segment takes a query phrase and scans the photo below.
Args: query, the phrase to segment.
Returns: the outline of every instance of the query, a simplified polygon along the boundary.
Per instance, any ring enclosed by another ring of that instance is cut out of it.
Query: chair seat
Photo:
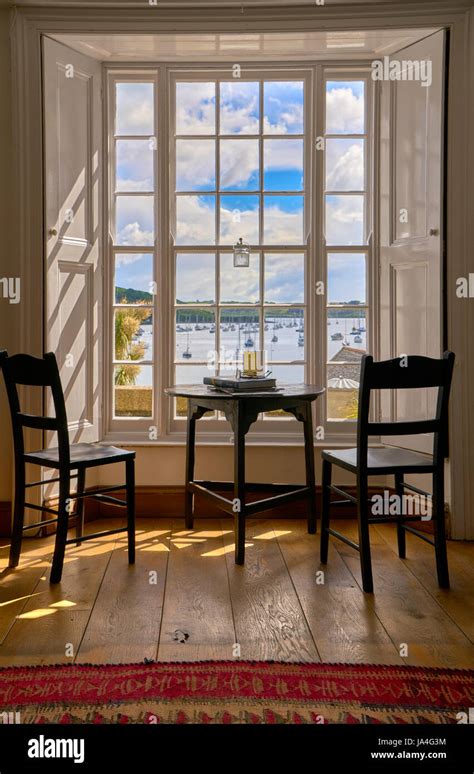
[[[395,447],[387,447],[383,448],[369,448],[367,460],[369,474],[381,474],[393,472],[433,472],[433,459],[431,455]],[[357,472],[357,448],[338,450],[322,450],[322,458],[352,472]]]
[[[135,452],[125,450],[112,446],[103,446],[98,444],[80,443],[70,445],[70,469],[91,467],[116,462],[124,461],[135,456]],[[56,446],[55,448],[47,449],[24,454],[24,458],[26,462],[40,464],[46,467],[59,468],[59,451]]]

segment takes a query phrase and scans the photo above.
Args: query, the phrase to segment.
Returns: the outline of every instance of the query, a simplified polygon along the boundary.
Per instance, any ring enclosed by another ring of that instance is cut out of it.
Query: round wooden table
[[[194,495],[200,494],[215,502],[220,509],[234,517],[235,531],[235,564],[243,564],[245,556],[245,519],[275,506],[307,498],[309,508],[308,521],[308,533],[316,533],[316,512],[314,458],[312,416],[312,402],[326,391],[322,387],[304,384],[281,386],[278,391],[244,393],[240,392],[224,393],[206,385],[185,385],[166,388],[165,393],[171,397],[183,397],[188,399],[185,485],[185,522],[187,530],[193,528]],[[261,413],[283,409],[303,423],[305,452],[306,484],[298,486],[272,483],[245,483],[245,435]],[[234,481],[222,482],[194,479],[195,445],[195,424],[207,411],[222,411],[232,427],[234,435]],[[246,491],[269,491],[277,491],[274,496],[246,503]],[[233,491],[233,499],[226,498],[217,491]]]

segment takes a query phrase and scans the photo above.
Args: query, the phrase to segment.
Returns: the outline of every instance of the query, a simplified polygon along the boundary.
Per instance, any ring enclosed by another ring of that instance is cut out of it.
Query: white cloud
[[[338,245],[354,245],[361,244],[363,239],[363,197],[355,195],[348,195],[346,196],[329,196],[326,205],[326,238],[327,244]]]
[[[250,266],[244,269],[233,267],[233,259],[231,255],[223,255],[221,259],[220,286],[221,302],[239,301],[246,303],[256,303],[259,299],[259,259],[257,255],[251,255],[250,260]]]
[[[118,134],[137,134],[152,135],[154,122],[153,117],[154,110],[153,105],[153,84],[119,83],[117,86],[117,106],[116,129]]]
[[[124,191],[153,191],[153,155],[154,151],[149,148],[148,140],[119,140],[117,143],[117,169],[116,173],[117,181],[117,190]]]
[[[258,187],[258,171],[259,165],[258,140],[223,140],[220,144],[221,188],[243,189],[247,188],[249,179],[253,173],[257,173],[257,180],[254,187]]]
[[[327,92],[326,99],[326,131],[329,133],[359,133],[364,131],[364,95],[356,96],[350,87],[342,87],[340,88],[334,88]]]
[[[284,253],[276,255],[268,253],[265,257],[265,300],[274,303],[292,303],[304,301],[304,254],[292,254]]]
[[[220,238],[221,243],[228,244],[233,244],[241,237],[247,242],[251,244],[259,244],[259,229],[258,208],[252,209],[245,209],[241,206],[238,213],[239,220],[236,220],[234,211],[227,208],[224,206],[225,199],[221,199],[220,222],[221,231]]]
[[[202,254],[180,254],[177,259],[176,284],[176,298],[183,302],[200,301],[213,301],[215,298],[215,260],[214,255]]]
[[[266,170],[273,170],[298,169],[302,170],[303,166],[303,141],[298,139],[288,140],[269,139],[264,141],[264,165]]]
[[[301,244],[303,241],[303,210],[292,212],[286,212],[277,206],[270,206],[265,209],[264,218],[264,243],[269,244],[283,245],[290,244]]]
[[[303,132],[304,119],[303,104],[282,102],[274,97],[270,97],[269,101],[279,104],[280,109],[278,113],[278,119],[273,121],[266,115],[263,121],[264,133],[269,134],[286,134],[290,133],[297,134]]]
[[[154,227],[153,229],[154,216],[153,207],[154,197],[150,196],[137,196],[133,197],[119,196],[116,202],[116,214],[117,224],[116,228],[117,232],[116,243],[120,245],[152,245],[154,240]]]
[[[198,190],[203,187],[214,188],[215,184],[215,144],[213,140],[177,140],[176,145],[176,182],[177,190]]]
[[[115,190],[126,192],[149,192],[153,190],[153,186],[152,179],[148,178],[141,180],[121,178],[117,180],[117,189]]]
[[[257,116],[250,114],[255,113],[257,106],[257,100],[252,100],[248,105],[238,108],[231,104],[225,103],[221,106],[220,119],[220,130],[222,134],[258,134],[259,130],[259,121]]]
[[[327,190],[362,190],[364,186],[364,162],[363,145],[361,141],[332,140],[328,140],[326,146],[326,165],[327,173],[326,186]]]
[[[117,243],[121,245],[131,245],[135,246],[146,245],[153,245],[153,231],[145,231],[137,221],[132,223],[129,223],[121,229],[118,235]]]
[[[176,243],[186,245],[199,245],[214,244],[215,240],[215,211],[213,207],[209,207],[199,196],[181,196],[177,198],[177,216]]]
[[[178,82],[176,86],[176,134],[213,134],[215,130],[215,83],[200,83]]]
[[[127,254],[121,253],[117,253],[115,256],[115,264],[117,268],[123,266],[131,265],[138,262],[143,260],[144,256],[142,254],[128,253]]]

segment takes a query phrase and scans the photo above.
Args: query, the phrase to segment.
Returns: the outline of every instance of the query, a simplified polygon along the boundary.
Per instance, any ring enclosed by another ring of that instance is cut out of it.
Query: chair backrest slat
[[[359,390],[358,437],[358,465],[365,465],[367,456],[368,437],[375,435],[388,435],[397,436],[434,433],[433,460],[434,464],[441,464],[448,451],[448,403],[455,357],[452,352],[445,352],[441,359],[436,359],[412,355],[375,363],[371,355],[364,355],[361,362],[361,378]],[[438,394],[435,417],[428,419],[404,421],[369,421],[371,391],[381,389],[426,389],[437,388]]]
[[[387,422],[367,423],[367,429],[368,435],[412,435],[424,433],[433,433],[439,431],[439,422],[435,419],[429,420],[414,420],[401,422]]]
[[[22,426],[47,431],[56,431],[57,429],[58,423],[56,418],[25,414],[20,411],[17,415],[19,421]]]

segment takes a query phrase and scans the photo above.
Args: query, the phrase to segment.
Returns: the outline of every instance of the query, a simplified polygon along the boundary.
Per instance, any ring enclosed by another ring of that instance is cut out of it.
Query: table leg
[[[193,481],[194,477],[195,449],[195,427],[198,416],[193,405],[191,400],[188,400],[187,429],[186,456],[185,487],[185,523],[186,529],[193,529],[193,518],[194,496],[192,492],[188,490],[188,484]]]
[[[308,521],[308,533],[313,534],[317,531],[316,487],[315,482],[314,455],[314,442],[312,422],[312,418],[311,403],[308,401],[305,406],[303,423],[304,429],[305,451],[306,484],[310,489],[308,496],[308,504],[309,508]]]
[[[243,405],[236,404],[233,426],[234,434],[234,500],[235,514],[234,518],[235,532],[235,563],[243,566],[245,558],[245,432],[243,410]]]

